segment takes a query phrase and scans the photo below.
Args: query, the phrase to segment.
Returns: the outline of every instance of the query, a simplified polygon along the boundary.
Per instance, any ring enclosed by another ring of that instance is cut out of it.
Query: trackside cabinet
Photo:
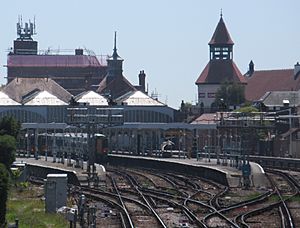
[[[60,207],[66,206],[67,200],[67,174],[48,174],[45,183],[45,206],[46,212],[51,213],[56,213],[57,209],[62,208]]]

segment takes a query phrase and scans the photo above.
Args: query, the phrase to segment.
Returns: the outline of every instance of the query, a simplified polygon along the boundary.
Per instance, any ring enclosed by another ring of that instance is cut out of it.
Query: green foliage
[[[8,172],[5,166],[6,165],[4,165],[0,163],[0,228],[5,223],[6,209],[6,205],[8,193],[8,183],[9,177]]]
[[[0,121],[0,135],[10,135],[14,137],[15,138],[17,138],[20,130],[21,126],[20,122],[19,122],[14,118],[11,116],[4,116]]]
[[[11,171],[11,176],[13,180],[17,180],[20,176],[21,175],[21,171],[18,169],[14,170]]]
[[[13,136],[9,135],[3,135],[1,136],[0,137],[0,163],[2,163],[7,167],[5,168],[9,169],[11,165],[15,160],[16,143],[16,139]]]
[[[252,106],[245,106],[240,108],[234,111],[237,111],[235,112],[248,113],[256,112],[260,111],[256,108]]]
[[[190,102],[186,102],[184,103],[186,108],[191,108],[192,107],[192,103]]]
[[[7,213],[6,218],[9,223],[13,223],[17,217],[19,220],[19,227],[24,228],[50,228],[48,227],[57,228],[62,228],[69,227],[67,220],[63,218],[63,216],[53,213],[45,213],[45,202],[40,199],[41,192],[38,188],[30,186],[25,189],[21,192],[15,188],[11,188],[7,205]]]
[[[222,98],[224,102],[227,106],[232,105],[239,105],[245,102],[244,87],[243,85],[235,83],[226,82],[221,85],[216,94],[215,102],[214,103],[218,106],[220,105],[220,101]]]
[[[22,173],[19,169],[15,169],[17,170],[11,170],[11,179],[12,183],[16,188],[19,192],[21,192],[26,189],[28,188],[29,184],[28,182],[22,182],[18,181],[18,180]]]
[[[20,191],[24,191],[23,190],[28,188],[29,187],[29,183],[27,182],[20,182],[18,186]]]

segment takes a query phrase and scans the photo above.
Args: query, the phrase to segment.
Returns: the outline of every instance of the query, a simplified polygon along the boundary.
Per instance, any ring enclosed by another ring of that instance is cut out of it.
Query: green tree
[[[20,130],[21,126],[20,122],[15,119],[14,117],[10,116],[4,116],[0,121],[0,135],[10,135],[14,137],[15,138],[17,138]]]
[[[245,99],[244,86],[240,84],[234,83],[226,82],[221,85],[221,86],[217,91],[215,99],[215,102],[214,102],[216,106],[220,106],[220,102],[222,98],[225,105],[226,104],[227,108],[230,105],[239,105],[245,102]]]
[[[13,162],[14,162],[15,158],[16,144],[16,140],[13,136],[9,135],[4,135],[0,136],[0,163],[3,163],[6,167],[8,170]]]
[[[0,163],[0,227],[4,227],[5,222],[6,210],[6,205],[8,193],[8,183],[9,177],[8,172],[5,166],[6,165],[4,165]]]
[[[236,112],[247,113],[258,112],[260,111],[256,108],[252,106],[245,106],[243,107],[242,107],[236,110]]]

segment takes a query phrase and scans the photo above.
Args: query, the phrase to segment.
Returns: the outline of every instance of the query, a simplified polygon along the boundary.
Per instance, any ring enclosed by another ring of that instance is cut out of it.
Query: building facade
[[[209,43],[209,50],[210,58],[209,62],[199,76],[195,83],[198,88],[198,104],[206,110],[211,108],[212,103],[215,101],[216,94],[221,85],[226,82],[231,83],[236,83],[244,86],[247,83],[244,77],[233,60],[233,46],[234,44],[227,29],[221,13],[220,19],[213,35]]]
[[[38,51],[38,42],[33,40],[32,36],[35,34],[34,30],[34,26],[31,22],[29,27],[23,28],[20,22],[17,25],[17,31],[18,37],[14,42],[13,47],[7,58],[7,77],[8,83],[17,78],[50,78],[54,80],[72,94],[76,95],[86,90],[96,90],[97,86],[105,76],[107,72],[107,65],[105,57],[98,58],[93,52],[82,49],[76,49],[73,54],[68,50],[56,50]]]

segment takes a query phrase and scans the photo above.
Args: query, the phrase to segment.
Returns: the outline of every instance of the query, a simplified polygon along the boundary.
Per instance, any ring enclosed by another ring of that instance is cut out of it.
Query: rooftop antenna
[[[30,22],[32,21],[30,19],[28,24],[26,21],[24,28],[23,25],[22,15],[19,15],[18,17],[17,30],[18,40],[32,40],[32,35],[34,35],[36,34],[35,27],[35,16],[34,19],[34,23]]]
[[[36,23],[35,16],[34,16],[33,29],[34,33],[32,34],[36,34]]]
[[[146,93],[148,94],[149,88],[149,83],[147,83],[147,89]]]

